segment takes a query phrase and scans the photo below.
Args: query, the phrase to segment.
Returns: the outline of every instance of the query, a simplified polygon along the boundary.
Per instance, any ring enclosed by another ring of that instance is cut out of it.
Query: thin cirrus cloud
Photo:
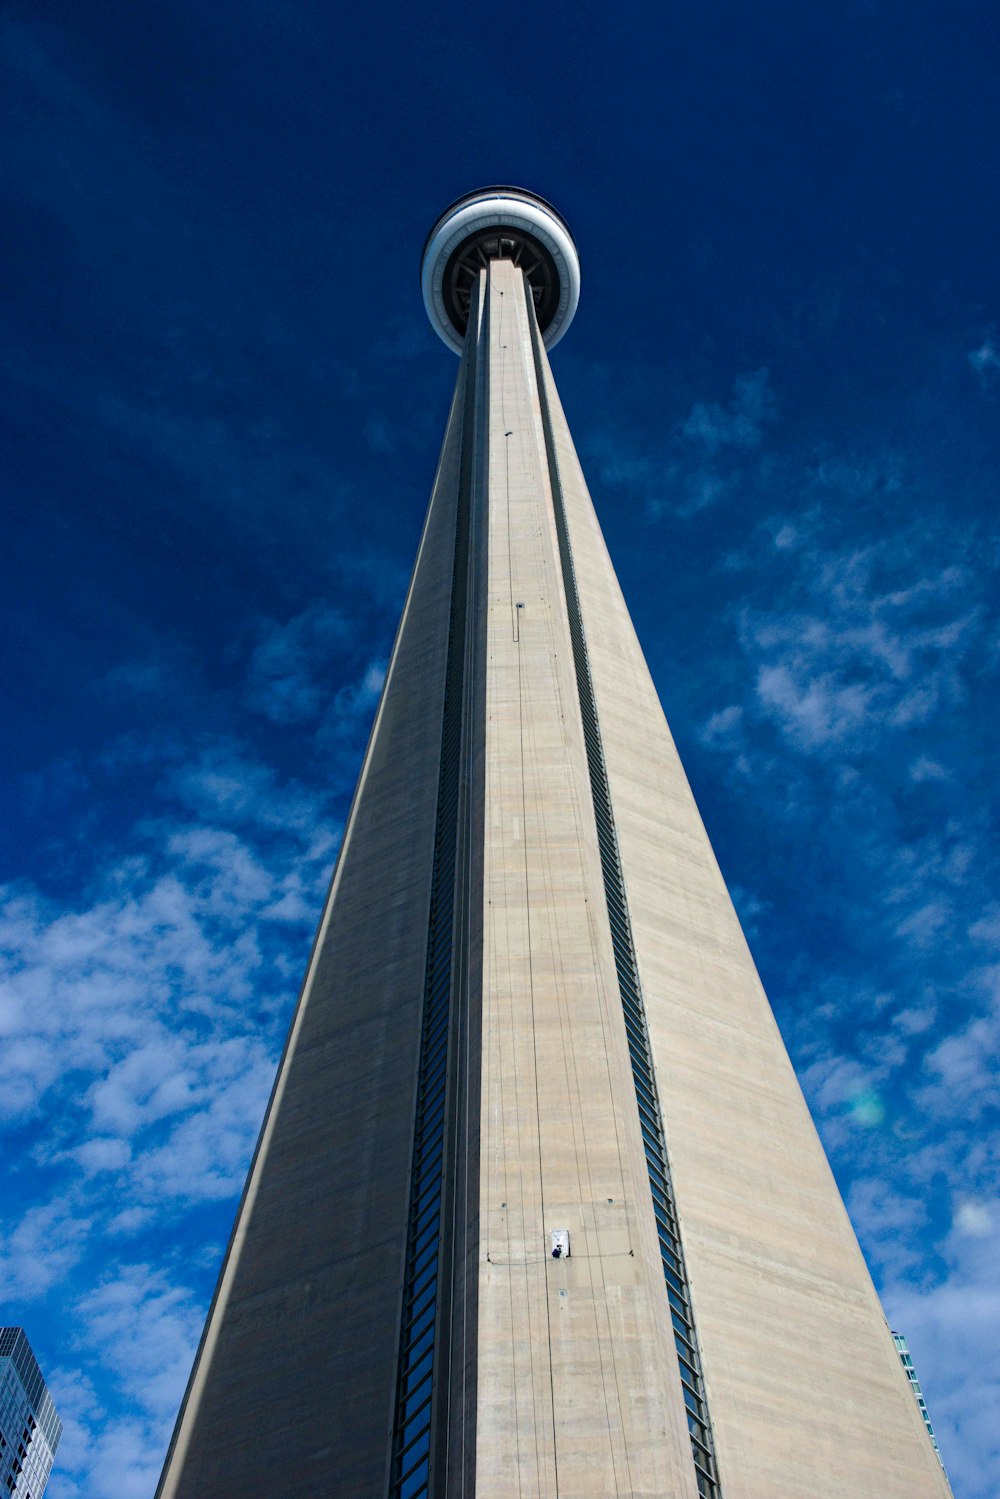
[[[369,722],[384,681],[386,664],[381,658],[369,661],[356,679],[331,690],[332,665],[349,648],[356,626],[345,614],[326,605],[314,605],[285,623],[270,621],[260,627],[260,635],[249,661],[246,701],[249,707],[280,725],[316,723],[317,744],[325,746],[352,743],[361,725]]]
[[[736,376],[730,400],[726,403],[697,402],[678,430],[684,439],[714,455],[726,449],[750,451],[760,447],[765,428],[777,418],[777,403],[767,368],[762,369]]]
[[[984,624],[981,608],[969,602],[974,578],[960,565],[950,564],[929,577],[918,577],[903,586],[878,581],[879,567],[890,561],[898,567],[899,539],[854,551],[802,550],[796,562],[796,591],[807,596],[812,607],[785,612],[771,606],[746,608],[740,623],[745,655],[754,662],[758,705],[799,748],[838,750],[843,741],[877,726],[878,731],[925,723],[939,708],[958,701],[966,691],[961,666]]]
[[[721,401],[696,400],[686,415],[672,423],[665,443],[658,437],[623,444],[619,435],[606,432],[589,443],[589,452],[595,461],[595,476],[601,488],[634,490],[642,496],[648,516],[653,519],[669,514],[691,518],[733,496],[742,485],[756,480],[761,460],[760,452],[767,432],[779,420],[780,408],[767,367],[736,375],[728,398]]]
[[[967,357],[969,365],[978,378],[981,389],[985,392],[992,392],[1000,375],[1000,356],[993,336],[987,336],[976,348],[968,353]]]

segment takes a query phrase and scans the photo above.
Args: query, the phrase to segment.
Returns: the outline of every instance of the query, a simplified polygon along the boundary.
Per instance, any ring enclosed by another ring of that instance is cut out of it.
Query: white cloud
[[[47,1499],[68,1499],[78,1494],[88,1499],[149,1499],[158,1483],[170,1427],[143,1419],[120,1416],[102,1420],[87,1440],[83,1465],[74,1473],[72,1468],[64,1479],[59,1470],[69,1462],[60,1449],[55,1475],[47,1491]]]
[[[759,918],[766,915],[770,908],[769,903],[760,899],[752,892],[737,884],[730,884],[729,893],[738,914],[740,922],[748,939],[753,939],[759,931]]]
[[[318,742],[331,747],[347,744],[356,744],[360,750],[360,737],[370,726],[385,678],[387,662],[376,660],[368,663],[358,680],[340,689],[335,695],[318,729]]]
[[[932,943],[947,926],[951,918],[951,910],[947,903],[940,900],[934,900],[926,903],[910,913],[899,923],[896,929],[897,935],[905,939],[914,941],[918,946],[926,947]]]
[[[733,704],[712,714],[702,727],[699,736],[702,743],[715,746],[730,746],[736,741],[743,717],[743,708]]]
[[[937,1015],[937,1008],[933,1005],[928,1005],[921,1007],[904,1009],[896,1014],[893,1019],[894,1026],[904,1035],[912,1036],[924,1034],[933,1026]]]
[[[955,1213],[955,1227],[960,1234],[975,1237],[988,1237],[994,1233],[994,1218],[990,1204],[967,1200],[959,1204]]]
[[[324,705],[328,692],[328,674],[331,661],[347,647],[351,636],[350,624],[339,611],[326,605],[316,604],[284,623],[269,620],[261,625],[258,642],[250,658],[248,674],[248,700],[251,706],[277,723],[302,723],[314,719]]]
[[[901,1193],[895,1185],[882,1178],[860,1176],[851,1184],[847,1204],[852,1220],[866,1247],[869,1258],[880,1271],[898,1277],[920,1265],[924,1252],[929,1217],[926,1204],[920,1196]]]
[[[327,818],[327,796],[296,781],[280,781],[273,770],[248,754],[243,746],[228,740],[216,740],[204,745],[193,755],[175,758],[164,772],[164,791],[205,822],[229,827],[282,832],[295,837],[325,838],[328,845],[334,835]],[[316,857],[310,849],[308,860]]]
[[[166,839],[166,851],[203,914],[216,918],[236,915],[270,900],[273,889],[273,876],[244,841],[228,830],[202,826],[181,828]]]
[[[691,516],[719,502],[730,490],[732,486],[731,481],[716,473],[701,470],[684,475],[680,483],[681,497],[677,507],[677,513],[682,516]]]
[[[885,1288],[884,1301],[893,1326],[906,1335],[953,1488],[966,1499],[993,1499],[1000,1490],[1000,1429],[995,1418],[1000,1398],[1000,1351],[995,1330],[1000,1321],[1000,1271],[992,1237],[959,1232],[947,1248],[949,1264],[946,1275],[930,1285],[895,1280]]]
[[[801,1075],[803,1086],[816,1110],[821,1114],[841,1110],[855,1100],[874,1094],[879,1077],[875,1069],[862,1065],[858,1060],[840,1055],[830,1054],[817,1059]]]
[[[92,1382],[80,1369],[57,1368],[47,1373],[47,1382],[62,1423],[62,1435],[52,1476],[46,1492],[50,1499],[75,1499],[84,1492],[79,1483],[89,1465],[94,1442],[94,1428],[106,1419],[106,1412],[98,1398]]]
[[[767,369],[763,368],[736,378],[731,399],[726,406],[716,403],[697,403],[681,427],[684,437],[713,455],[724,449],[750,450],[759,447],[765,426],[775,419],[777,408]]]
[[[895,541],[857,549],[823,550],[815,543],[795,552],[792,563],[798,607],[789,610],[780,594],[768,607],[744,608],[740,620],[740,641],[755,670],[758,711],[773,721],[799,750],[828,753],[869,744],[875,736],[927,723],[942,709],[962,701],[965,691],[960,668],[984,624],[980,609],[969,601],[969,576],[963,567],[952,562],[931,576],[919,576],[901,585],[888,580],[908,553]],[[926,754],[913,762],[913,780],[941,779],[946,773]]]
[[[202,1321],[202,1310],[185,1287],[174,1284],[163,1270],[140,1264],[122,1266],[78,1300],[75,1309],[82,1339],[100,1351],[104,1365],[129,1384],[148,1414],[168,1419],[175,1414],[184,1391]]]
[[[9,1306],[28,1319],[58,1300],[67,1349],[76,1338],[79,1364],[52,1377],[67,1429],[50,1493],[57,1499],[152,1493],[204,1313],[203,1295],[173,1277],[205,1274],[205,1255],[189,1250],[185,1214],[199,1205],[233,1201],[242,1184],[273,1078],[275,1063],[337,842],[320,797],[260,766],[239,744],[215,742],[186,764],[169,745],[147,759],[170,815],[147,819],[131,831],[129,852],[92,873],[89,899],[61,900],[25,885],[0,891],[0,1024],[5,1080],[0,1106],[12,1126],[30,1133],[37,1175],[24,1185],[57,1183],[51,1199],[6,1201],[0,1240],[0,1277]],[[149,1253],[152,1234],[157,1266],[119,1264],[123,1246]],[[366,672],[356,691],[367,704],[378,687],[378,672]],[[221,1248],[213,1240],[209,1257],[213,1271]]]
[[[82,1168],[87,1175],[92,1175],[106,1171],[119,1171],[128,1165],[131,1158],[131,1148],[126,1140],[112,1136],[96,1136],[87,1140],[68,1153]]]
[[[993,905],[969,927],[969,935],[972,940],[980,944],[1000,950],[1000,906]]]
[[[773,542],[776,549],[783,551],[794,549],[800,543],[800,534],[797,528],[787,523],[779,525],[773,536]]]
[[[27,887],[0,891],[0,1021],[5,1077],[0,1112],[36,1134],[35,1156],[50,1170],[62,1171],[63,1195],[56,1206],[31,1206],[8,1230],[1,1249],[8,1285],[27,1298],[44,1295],[85,1253],[87,1233],[117,1236],[143,1232],[152,1207],[163,1217],[168,1205],[222,1199],[239,1191],[273,1076],[274,1062],[300,973],[285,951],[288,930],[304,952],[327,880],[336,842],[314,799],[247,763],[246,786],[237,806],[241,832],[189,820],[149,822],[134,834],[143,849],[104,870],[89,904],[63,905]],[[233,807],[233,798],[218,795],[221,758],[173,771],[161,784],[190,801]]]
[[[981,386],[985,391],[991,389],[1000,373],[1000,353],[992,336],[986,336],[978,347],[968,353],[967,358],[970,366],[979,379]]]
[[[921,755],[916,758],[910,766],[909,772],[911,780],[916,784],[938,781],[944,781],[950,779],[950,772],[937,761],[925,755]]]
[[[997,1057],[1000,1053],[1000,1006],[995,999],[986,1014],[981,1014],[939,1042],[926,1058],[926,1069],[931,1081],[920,1091],[923,1105],[938,1114],[949,1115],[954,1112],[956,1100],[960,1100],[963,1113],[968,1120],[1000,1105],[1000,1074],[997,1069]]]
[[[133,1411],[111,1415],[99,1399],[92,1382],[77,1369],[55,1369],[48,1377],[49,1387],[63,1423],[63,1433],[49,1485],[46,1490],[47,1499],[135,1499],[147,1499],[155,1491],[172,1423]]]
[[[832,672],[809,678],[787,664],[761,666],[757,675],[757,692],[762,707],[776,719],[795,742],[806,749],[838,743],[863,725],[872,699],[872,689],[859,683],[842,683]]]
[[[748,475],[759,470],[764,434],[776,419],[778,407],[766,368],[736,376],[728,402],[699,401],[671,427],[659,453],[650,450],[649,441],[624,447],[616,435],[603,434],[590,444],[602,484],[643,492],[648,514],[654,518],[669,513],[689,519],[735,494]]]
[[[41,1297],[62,1280],[83,1256],[92,1223],[80,1213],[79,1206],[67,1196],[40,1205],[24,1208],[22,1204],[6,1234],[0,1237],[0,1283],[8,1303]]]

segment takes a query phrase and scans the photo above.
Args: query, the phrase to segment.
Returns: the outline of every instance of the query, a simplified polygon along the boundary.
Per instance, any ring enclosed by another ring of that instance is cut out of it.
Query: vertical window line
[[[441,1304],[451,1280],[441,1259],[446,1190],[444,1178],[448,1083],[454,1071],[452,1009],[457,850],[464,711],[472,467],[472,440],[477,366],[475,346],[470,343],[465,374],[461,444],[436,813],[411,1168],[388,1499],[423,1499],[431,1493],[433,1441],[440,1411],[447,1413],[447,1365],[439,1360],[438,1337]],[[424,1306],[429,1268],[433,1262],[435,1290]],[[440,1028],[447,1034],[445,1066],[440,1066]],[[437,1194],[439,1201],[431,1223],[427,1222],[426,1207]],[[421,1300],[420,1315],[413,1319],[414,1300]]]
[[[655,1100],[655,1133],[645,1124],[643,1140],[671,1314],[683,1322],[688,1349],[684,1361],[691,1374],[681,1372],[686,1404],[697,1488],[703,1499],[722,1499],[683,1250],[681,1243],[643,997],[635,952],[585,634],[556,453],[537,322],[531,314],[532,346],[556,528],[610,930],[626,1028],[640,1124],[644,1123],[643,1091]],[[657,1195],[665,1199],[665,1210],[658,1205]]]

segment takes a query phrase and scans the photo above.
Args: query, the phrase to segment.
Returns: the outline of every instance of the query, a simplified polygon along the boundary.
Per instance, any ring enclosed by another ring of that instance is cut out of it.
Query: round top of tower
[[[421,264],[421,283],[425,308],[435,332],[458,354],[462,349],[469,316],[471,294],[481,266],[489,259],[508,258],[521,266],[531,293],[546,348],[552,348],[566,331],[577,309],[580,287],[580,262],[569,228],[556,210],[537,194],[512,186],[496,185],[465,194],[447,208],[434,225],[424,245]]]

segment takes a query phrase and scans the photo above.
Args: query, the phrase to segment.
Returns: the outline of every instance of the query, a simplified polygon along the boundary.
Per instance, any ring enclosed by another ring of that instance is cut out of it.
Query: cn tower
[[[499,185],[465,195],[439,216],[424,246],[420,283],[431,326],[461,359],[440,461],[384,688],[303,987],[158,1492],[162,1499],[424,1499],[862,1499],[940,1499],[950,1493],[713,855],[614,573],[550,370],[549,352],[568,331],[580,298],[580,261],[568,226],[553,206],[525,190]]]

